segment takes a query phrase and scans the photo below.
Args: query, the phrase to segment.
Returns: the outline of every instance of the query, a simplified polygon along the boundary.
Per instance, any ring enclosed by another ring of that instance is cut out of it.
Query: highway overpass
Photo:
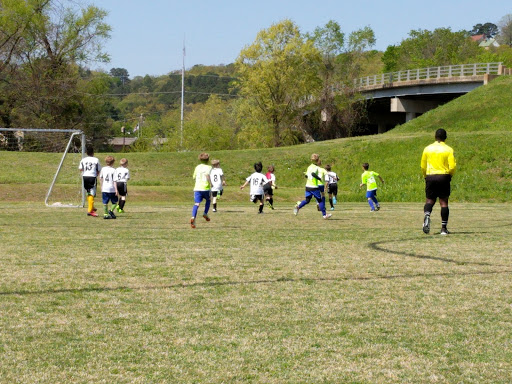
[[[468,64],[426,68],[388,73],[365,77],[355,80],[354,84],[358,91],[366,98],[368,105],[368,121],[365,133],[382,133],[452,100],[488,82],[499,75],[512,74],[511,69],[506,68],[500,63],[479,63],[475,64]]]

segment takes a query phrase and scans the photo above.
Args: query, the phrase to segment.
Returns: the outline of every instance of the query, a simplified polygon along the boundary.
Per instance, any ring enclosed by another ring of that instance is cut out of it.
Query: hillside
[[[334,140],[289,147],[255,150],[211,152],[211,158],[219,158],[228,183],[225,200],[238,201],[248,200],[247,192],[242,192],[237,188],[253,170],[252,163],[262,161],[265,166],[275,164],[278,188],[276,199],[293,202],[302,196],[304,181],[301,173],[308,167],[310,153],[320,153],[324,165],[329,163],[341,178],[339,186],[341,201],[362,201],[363,193],[358,187],[362,162],[370,162],[370,168],[380,173],[386,182],[378,193],[384,201],[422,201],[424,192],[419,163],[423,148],[433,141],[434,131],[443,126],[448,132],[448,144],[454,147],[458,166],[453,185],[453,201],[508,201],[512,185],[512,114],[509,109],[512,102],[512,77],[503,77],[391,131],[380,135]],[[173,201],[189,201],[192,187],[191,175],[196,164],[198,152],[181,153],[129,153],[124,155],[129,159],[132,178],[130,185],[132,193],[138,200]],[[48,154],[0,152],[2,164],[13,164],[12,168],[4,166],[0,179],[0,192],[10,200],[20,199],[26,194],[35,200],[41,201],[36,195],[44,192],[51,179],[58,160],[58,155]],[[72,169],[63,183],[74,183],[79,172]],[[34,172],[33,164],[37,164],[38,173]],[[98,154],[102,160],[106,154]],[[121,154],[116,154],[117,159],[121,159]]]

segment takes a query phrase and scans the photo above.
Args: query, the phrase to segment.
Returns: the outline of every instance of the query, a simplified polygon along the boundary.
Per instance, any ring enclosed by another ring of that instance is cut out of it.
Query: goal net
[[[26,193],[30,199],[35,194],[36,200],[45,201],[46,206],[55,207],[83,207],[85,203],[85,196],[78,168],[85,151],[85,135],[80,130],[32,129],[0,128],[0,156],[6,161],[2,161],[10,170],[3,175],[3,183],[22,184],[27,188],[18,188],[20,201],[24,198],[21,194]]]

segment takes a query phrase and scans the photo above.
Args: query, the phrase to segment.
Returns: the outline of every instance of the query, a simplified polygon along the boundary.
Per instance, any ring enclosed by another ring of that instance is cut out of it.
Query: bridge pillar
[[[421,114],[433,109],[437,108],[440,104],[436,101],[415,99],[409,99],[397,97],[391,99],[391,112],[406,112],[406,121],[409,121]]]

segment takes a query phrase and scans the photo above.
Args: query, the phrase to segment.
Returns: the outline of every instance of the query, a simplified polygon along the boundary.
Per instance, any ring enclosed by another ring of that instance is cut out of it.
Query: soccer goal
[[[81,130],[75,130],[0,128],[0,151],[14,152],[10,155],[12,167],[19,167],[20,171],[12,170],[16,172],[37,172],[34,176],[35,182],[42,182],[48,186],[45,198],[45,205],[51,207],[83,207],[85,203],[85,194],[78,168],[80,161],[84,156],[85,150],[85,135]]]

